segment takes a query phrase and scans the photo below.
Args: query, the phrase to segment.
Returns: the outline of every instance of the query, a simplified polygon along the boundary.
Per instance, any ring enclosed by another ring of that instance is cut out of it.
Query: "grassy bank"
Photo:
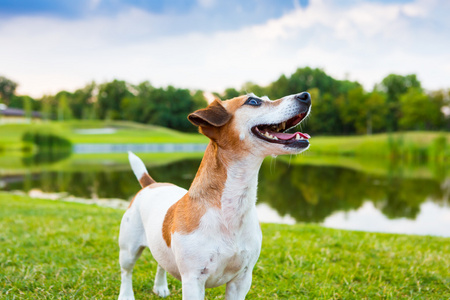
[[[334,156],[352,156],[400,160],[412,162],[433,161],[443,162],[450,159],[450,133],[440,132],[408,132],[402,133],[399,132],[391,134],[381,134],[358,136],[353,136],[313,137],[311,140],[311,146],[307,153],[311,155]]]
[[[450,295],[450,239],[443,238],[367,233],[335,230],[308,225],[291,226],[264,224],[262,228],[264,237],[262,254],[254,270],[254,280],[247,299],[394,299],[403,298],[426,299],[448,299]],[[1,193],[0,202],[0,299],[116,299],[119,291],[120,279],[117,240],[119,224],[123,212],[94,206],[33,199]],[[146,250],[134,270],[134,288],[138,299],[159,299],[151,293],[156,264]],[[181,284],[169,276],[169,284],[173,299],[181,299]],[[207,299],[223,299],[224,287],[207,290]]]
[[[72,144],[89,143],[208,143],[208,139],[198,133],[184,133],[169,129],[156,126],[120,121],[68,121],[64,122],[51,122],[36,124],[12,124],[0,126],[0,150],[9,151],[18,151],[24,148],[24,144],[22,140],[22,135],[31,128],[35,131],[40,130],[53,133],[68,139]],[[367,136],[348,136],[328,137],[324,136],[312,137],[310,150],[307,152],[312,155],[331,156],[353,156],[407,161],[412,162],[435,161],[441,163],[449,160],[450,154],[450,133],[438,132],[404,132],[406,133],[378,134]],[[108,134],[97,133],[93,134],[88,134],[78,131],[84,129],[100,129],[102,128],[114,129],[114,133]]]
[[[195,133],[183,133],[173,130],[157,126],[147,125],[130,122],[120,121],[74,121],[58,122],[50,121],[45,123],[25,124],[8,124],[0,126],[0,150],[9,151],[21,151],[25,146],[22,140],[22,135],[31,129],[54,133],[55,135],[59,135],[66,138],[73,144],[82,143],[207,143],[207,139],[202,135]],[[78,131],[85,129],[103,129],[106,128],[115,130],[110,134],[104,134],[100,133],[94,134],[87,134]]]

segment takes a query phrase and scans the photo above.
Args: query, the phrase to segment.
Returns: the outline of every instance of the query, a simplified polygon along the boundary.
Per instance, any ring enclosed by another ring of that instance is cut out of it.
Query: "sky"
[[[220,92],[229,87],[239,88],[248,81],[266,86],[283,74],[289,75],[300,67],[320,68],[335,78],[357,80],[368,90],[390,73],[403,74],[416,74],[426,89],[433,90],[450,87],[450,0],[264,0],[169,0],[165,1],[125,0],[0,0],[0,74],[18,83],[17,94],[30,95],[37,98],[63,90],[73,91],[93,81],[100,83],[118,79],[135,84],[146,81],[157,87],[172,85],[176,87]]]

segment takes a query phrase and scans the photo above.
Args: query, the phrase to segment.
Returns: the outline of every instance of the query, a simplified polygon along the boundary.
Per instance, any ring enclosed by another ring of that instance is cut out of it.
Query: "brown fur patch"
[[[145,172],[139,180],[140,185],[144,188],[145,187],[155,183],[156,181],[148,174],[146,173]]]
[[[224,108],[221,101],[216,99],[206,108],[198,110],[192,113],[188,116],[189,121],[193,123],[194,125],[203,127],[208,126],[220,127],[224,125],[228,122],[232,115]]]
[[[226,168],[222,161],[217,157],[217,146],[211,141],[207,148],[203,159],[196,176],[187,194],[177,202],[170,207],[166,214],[163,224],[162,231],[163,237],[168,247],[171,247],[171,237],[174,232],[178,232],[184,234],[190,233],[197,229],[203,216],[209,208],[221,208],[220,200],[226,179]]]
[[[245,154],[247,150],[245,144],[239,138],[239,134],[235,129],[233,120],[234,114],[243,104],[248,97],[242,96],[222,102],[224,107],[231,116],[227,122],[219,127],[200,124],[200,132],[209,137],[211,140],[206,150],[200,166],[195,178],[187,194],[177,202],[170,207],[165,216],[162,229],[163,238],[169,248],[171,245],[171,237],[174,232],[185,234],[191,233],[198,228],[201,219],[208,209],[213,208],[221,209],[221,198],[227,177],[227,171],[230,163]],[[218,106],[217,102],[214,106]]]
[[[168,247],[172,246],[171,245],[171,237],[174,232],[178,232],[183,234],[187,234],[195,230],[199,226],[200,220],[206,211],[206,206],[190,198],[187,193],[185,196],[169,208],[164,219],[162,231],[163,231],[163,237]]]

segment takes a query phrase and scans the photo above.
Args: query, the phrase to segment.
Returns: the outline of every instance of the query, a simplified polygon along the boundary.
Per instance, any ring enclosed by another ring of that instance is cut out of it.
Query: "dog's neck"
[[[213,206],[222,210],[224,218],[229,225],[233,226],[234,220],[242,220],[242,216],[246,214],[256,203],[256,197],[258,174],[263,158],[255,156],[251,154],[245,155],[239,155],[235,152],[227,149],[223,149],[213,142],[210,142],[208,146],[196,176],[189,190],[189,196],[194,201],[203,201],[204,205]]]

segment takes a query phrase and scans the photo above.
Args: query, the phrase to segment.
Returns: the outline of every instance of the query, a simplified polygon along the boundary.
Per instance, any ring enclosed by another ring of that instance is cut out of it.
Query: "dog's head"
[[[208,137],[220,147],[233,150],[237,152],[249,152],[261,156],[300,153],[309,147],[309,135],[301,132],[291,133],[285,132],[299,124],[309,115],[311,104],[310,93],[304,92],[272,101],[265,97],[261,98],[251,94],[224,101],[215,100],[207,108],[198,110],[190,114],[188,118],[194,125],[199,126],[200,132]]]

